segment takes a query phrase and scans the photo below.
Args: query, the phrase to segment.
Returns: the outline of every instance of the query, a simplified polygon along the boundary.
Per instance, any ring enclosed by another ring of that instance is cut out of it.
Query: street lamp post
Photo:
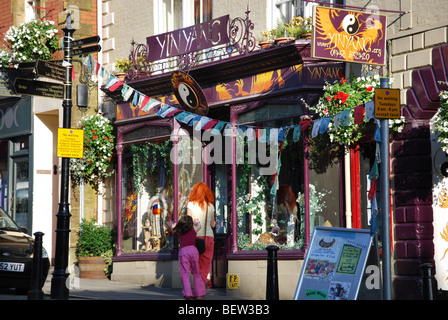
[[[68,197],[69,199],[69,170],[70,158],[63,157],[61,171],[61,184],[59,209],[57,215],[55,261],[53,276],[51,282],[51,299],[67,300],[69,296],[69,290],[66,284],[69,273],[67,272],[69,253],[70,215]],[[66,27],[63,29],[64,33],[63,45],[64,53],[64,61],[66,65],[66,69],[64,85],[64,94],[62,106],[63,108],[63,128],[70,128],[71,124],[72,94],[72,81],[71,77],[72,69],[72,60],[71,43],[73,39],[73,34],[75,30],[71,28],[71,18],[69,13],[66,20]]]

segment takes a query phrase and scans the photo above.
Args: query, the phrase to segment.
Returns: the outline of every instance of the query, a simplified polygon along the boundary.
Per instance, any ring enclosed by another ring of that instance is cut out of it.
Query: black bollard
[[[421,265],[420,266],[420,267],[422,271],[422,291],[423,300],[433,300],[432,283],[432,274],[431,269],[432,271],[432,264],[430,263],[426,263]]]
[[[33,266],[31,273],[31,280],[30,289],[28,292],[28,300],[43,300],[44,292],[43,294],[42,287],[42,238],[45,233],[39,232],[34,233],[35,238],[34,243]]]
[[[268,253],[267,262],[267,272],[266,295],[266,300],[279,300],[278,272],[277,265],[277,252],[279,248],[275,245],[271,245],[266,247]]]

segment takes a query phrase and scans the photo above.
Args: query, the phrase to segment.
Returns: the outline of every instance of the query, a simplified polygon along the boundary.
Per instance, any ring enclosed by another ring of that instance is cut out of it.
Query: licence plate
[[[24,272],[25,266],[25,264],[23,263],[2,262],[0,262],[0,263],[0,271],[20,272]]]

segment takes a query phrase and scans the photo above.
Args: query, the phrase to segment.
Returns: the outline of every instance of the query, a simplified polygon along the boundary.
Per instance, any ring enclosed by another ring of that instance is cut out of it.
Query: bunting
[[[354,124],[360,124],[364,122],[364,117],[366,121],[374,119],[374,101],[370,101],[353,109],[346,109],[334,115],[318,119],[302,121],[298,124],[276,128],[261,127],[239,124],[234,124],[185,111],[174,106],[167,105],[156,99],[145,95],[117,78],[102,66],[90,55],[84,58],[82,62],[87,67],[87,72],[94,73],[98,76],[98,79],[105,82],[105,88],[112,92],[121,88],[121,95],[124,101],[130,101],[133,107],[137,107],[146,113],[158,107],[157,115],[162,118],[173,117],[178,121],[184,124],[193,127],[195,131],[206,130],[215,135],[219,135],[224,129],[224,135],[232,134],[232,129],[236,129],[245,132],[247,140],[250,141],[256,138],[261,142],[266,142],[268,141],[276,143],[285,141],[290,131],[293,135],[292,139],[295,142],[299,141],[301,132],[305,131],[313,123],[311,136],[315,137],[320,134],[325,134],[328,130],[330,123],[333,122],[336,131],[342,126],[348,126],[352,124],[352,115],[353,113]],[[379,121],[376,121],[377,126],[374,137],[375,141],[381,141],[379,126]],[[264,130],[262,135],[260,129]]]

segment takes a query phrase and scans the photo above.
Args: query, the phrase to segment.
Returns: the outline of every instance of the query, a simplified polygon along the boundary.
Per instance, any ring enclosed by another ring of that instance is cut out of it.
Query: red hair
[[[203,209],[204,209],[205,205],[205,203],[209,204],[213,204],[214,202],[214,196],[213,194],[207,185],[207,184],[201,182],[194,185],[189,197],[189,201],[192,202],[197,202],[199,206]]]
[[[292,190],[289,185],[285,184],[279,186],[279,188],[277,192],[277,204],[279,204],[284,203],[288,205],[288,209],[292,211],[296,206],[296,198]]]

